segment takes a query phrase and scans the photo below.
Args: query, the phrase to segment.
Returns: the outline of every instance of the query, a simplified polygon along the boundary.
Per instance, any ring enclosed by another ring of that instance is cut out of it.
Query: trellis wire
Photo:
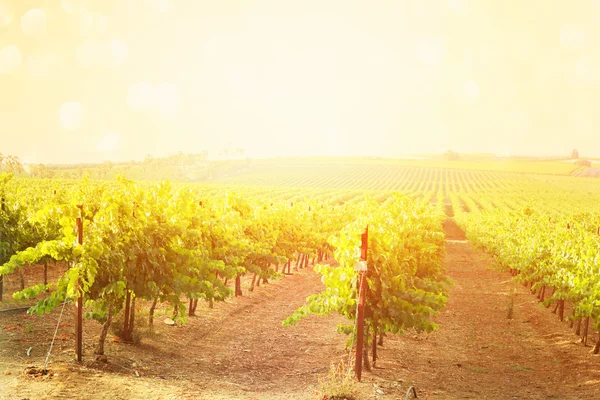
[[[44,366],[44,370],[47,370],[48,366],[49,359],[57,333],[60,323],[64,310],[66,303],[66,302],[67,301],[63,302],[63,306],[60,313],[52,340],[46,357]]]

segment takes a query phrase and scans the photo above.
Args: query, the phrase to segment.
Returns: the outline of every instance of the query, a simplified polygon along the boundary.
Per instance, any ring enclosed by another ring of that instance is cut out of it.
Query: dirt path
[[[26,365],[42,366],[49,341],[58,317],[58,310],[43,318],[25,316],[21,313],[0,314],[0,382],[0,399],[80,398],[97,399],[167,399],[174,398],[207,399],[305,399],[315,392],[318,377],[327,371],[331,361],[344,355],[345,336],[336,333],[336,326],[344,320],[338,316],[321,317],[309,316],[295,327],[283,328],[281,322],[304,302],[307,296],[322,289],[320,278],[310,268],[255,289],[253,293],[245,291],[245,296],[217,304],[214,309],[199,305],[196,317],[191,317],[185,326],[171,327],[161,324],[166,314],[155,317],[157,328],[153,336],[144,339],[141,345],[135,346],[112,342],[110,333],[106,350],[110,363],[91,362],[94,343],[100,328],[94,322],[84,321],[84,364],[80,366],[72,361],[73,306],[66,308],[56,346],[53,351],[51,369],[57,374],[52,377],[33,378],[21,374]],[[31,357],[26,357],[26,349],[34,346]],[[2,371],[11,371],[11,375],[2,375]]]
[[[454,280],[447,307],[436,320],[441,329],[429,335],[408,334],[389,338],[379,352],[380,358],[372,375],[368,373],[366,383],[377,384],[386,395],[380,398],[390,398],[406,393],[407,386],[416,385],[420,392],[420,398],[437,399],[600,399],[600,358],[589,353],[591,347],[583,348],[566,322],[561,323],[555,315],[539,304],[536,298],[524,287],[513,282],[507,273],[498,272],[495,261],[464,240],[464,235],[450,219],[445,226],[448,236],[446,264],[447,274]],[[513,319],[507,318],[511,295],[513,297]],[[589,342],[596,338],[594,334]]]

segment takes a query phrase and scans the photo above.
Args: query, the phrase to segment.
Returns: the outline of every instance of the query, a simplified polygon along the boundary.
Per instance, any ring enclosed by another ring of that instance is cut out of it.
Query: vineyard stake
[[[3,301],[3,275],[0,275],[0,302]],[[3,213],[5,212],[5,199],[3,196],[1,200],[0,208]],[[0,236],[0,242],[2,238]],[[3,260],[2,260],[3,262],[5,261]]]
[[[368,225],[361,237],[361,258],[364,262],[364,267],[360,268],[359,289],[359,297],[357,317],[357,339],[356,348],[355,371],[357,379],[360,383],[362,372],[363,340],[364,334],[364,317],[366,286],[366,266],[368,243]]]
[[[75,350],[76,352],[76,360],[81,363],[82,359],[82,296],[79,290],[79,281],[77,283],[78,296],[76,300],[76,320],[75,324],[76,344]],[[82,245],[83,239],[83,225],[81,213],[83,206],[77,206],[80,210],[80,216],[78,216],[76,220],[77,226],[77,241],[79,245]]]

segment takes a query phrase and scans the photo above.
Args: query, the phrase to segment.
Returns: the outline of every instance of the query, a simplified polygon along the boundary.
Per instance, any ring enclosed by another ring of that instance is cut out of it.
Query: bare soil
[[[97,361],[93,353],[100,325],[92,321],[84,320],[84,361],[81,365],[74,361],[74,305],[66,305],[49,364],[52,376],[32,376],[23,372],[28,365],[42,368],[60,313],[60,308],[42,317],[25,315],[23,311],[0,312],[0,399],[84,398],[91,399],[168,399],[172,398],[209,399],[303,399],[315,392],[318,377],[328,370],[330,363],[344,357],[346,337],[336,332],[336,325],[345,321],[339,316],[310,316],[294,327],[284,328],[281,322],[304,302],[307,296],[322,289],[320,278],[309,268],[257,288],[252,292],[248,292],[249,280],[244,281],[244,296],[217,303],[213,309],[199,304],[196,317],[190,317],[185,325],[169,326],[162,322],[171,313],[164,309],[157,310],[154,334],[147,333],[138,346],[115,342],[115,336],[109,333],[105,351],[109,363]],[[142,309],[136,321],[142,323],[148,318]]]
[[[395,396],[404,395],[408,386],[415,385],[420,399],[600,399],[600,357],[589,353],[597,337],[594,331],[588,339],[588,347],[584,348],[566,322],[560,322],[555,314],[541,305],[528,288],[514,282],[506,272],[500,272],[494,260],[464,240],[464,233],[449,219],[445,226],[448,238],[446,264],[447,273],[454,281],[446,308],[435,318],[441,329],[429,335],[412,333],[388,338],[378,352],[381,356],[372,374],[368,374],[362,385],[377,385],[386,395],[364,398],[400,398]],[[512,319],[507,318],[512,296]]]
[[[81,365],[73,361],[73,305],[66,305],[50,361],[51,376],[37,376],[24,373],[26,366],[42,367],[61,309],[42,317],[24,315],[22,311],[0,312],[0,399],[49,399],[72,398],[103,399],[315,399],[319,378],[325,376],[331,362],[345,358],[345,336],[336,332],[336,325],[345,322],[340,316],[308,317],[295,327],[283,328],[280,323],[311,294],[323,289],[319,278],[309,268],[262,286],[251,293],[246,290],[243,297],[230,299],[212,309],[199,305],[196,317],[191,317],[185,325],[172,327],[162,323],[169,311],[160,308],[155,318],[155,333],[146,335],[139,346],[115,342],[110,332],[106,349],[108,363],[96,361],[92,353],[101,326],[91,321],[84,321],[84,361]],[[530,290],[512,281],[507,273],[500,272],[492,259],[466,241],[463,232],[449,219],[445,225],[448,240],[445,264],[453,283],[447,307],[436,319],[441,329],[428,335],[409,332],[401,336],[387,335],[374,371],[363,373],[363,382],[359,384],[359,399],[403,399],[410,386],[415,385],[421,399],[600,399],[600,358],[589,353],[596,338],[594,331],[584,349],[566,322],[560,322],[555,314],[540,305]],[[507,318],[512,298],[512,319]],[[140,310],[140,321],[145,320],[144,310]]]

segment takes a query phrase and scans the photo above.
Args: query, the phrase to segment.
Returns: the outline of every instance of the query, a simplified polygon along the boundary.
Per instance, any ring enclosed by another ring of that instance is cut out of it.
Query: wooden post
[[[0,275],[0,301],[3,301],[3,275]],[[0,209],[4,214],[5,210],[5,199],[3,196],[1,199],[0,205]],[[0,241],[2,241],[3,238],[0,237]],[[2,260],[2,262],[6,261],[7,260]]]
[[[365,279],[365,274],[361,270],[360,274],[359,285],[359,298],[357,320],[357,336],[355,368],[356,376],[358,381],[361,382],[362,368],[363,342],[364,330],[364,320],[365,298],[365,289],[366,284]]]
[[[76,345],[75,349],[76,353],[76,360],[81,363],[82,359],[82,310],[83,304],[81,292],[79,292],[78,295],[76,302],[76,319],[75,323]],[[82,214],[77,219],[77,241],[79,245],[82,245],[83,239],[83,229]],[[81,212],[84,206],[78,206]],[[79,283],[77,286],[79,291]]]
[[[359,298],[357,314],[357,334],[355,368],[356,377],[359,382],[361,381],[362,371],[363,344],[364,334],[364,314],[365,308],[366,286],[366,271],[360,269],[359,288]],[[361,260],[365,261],[367,260],[368,240],[368,225],[361,237]]]

